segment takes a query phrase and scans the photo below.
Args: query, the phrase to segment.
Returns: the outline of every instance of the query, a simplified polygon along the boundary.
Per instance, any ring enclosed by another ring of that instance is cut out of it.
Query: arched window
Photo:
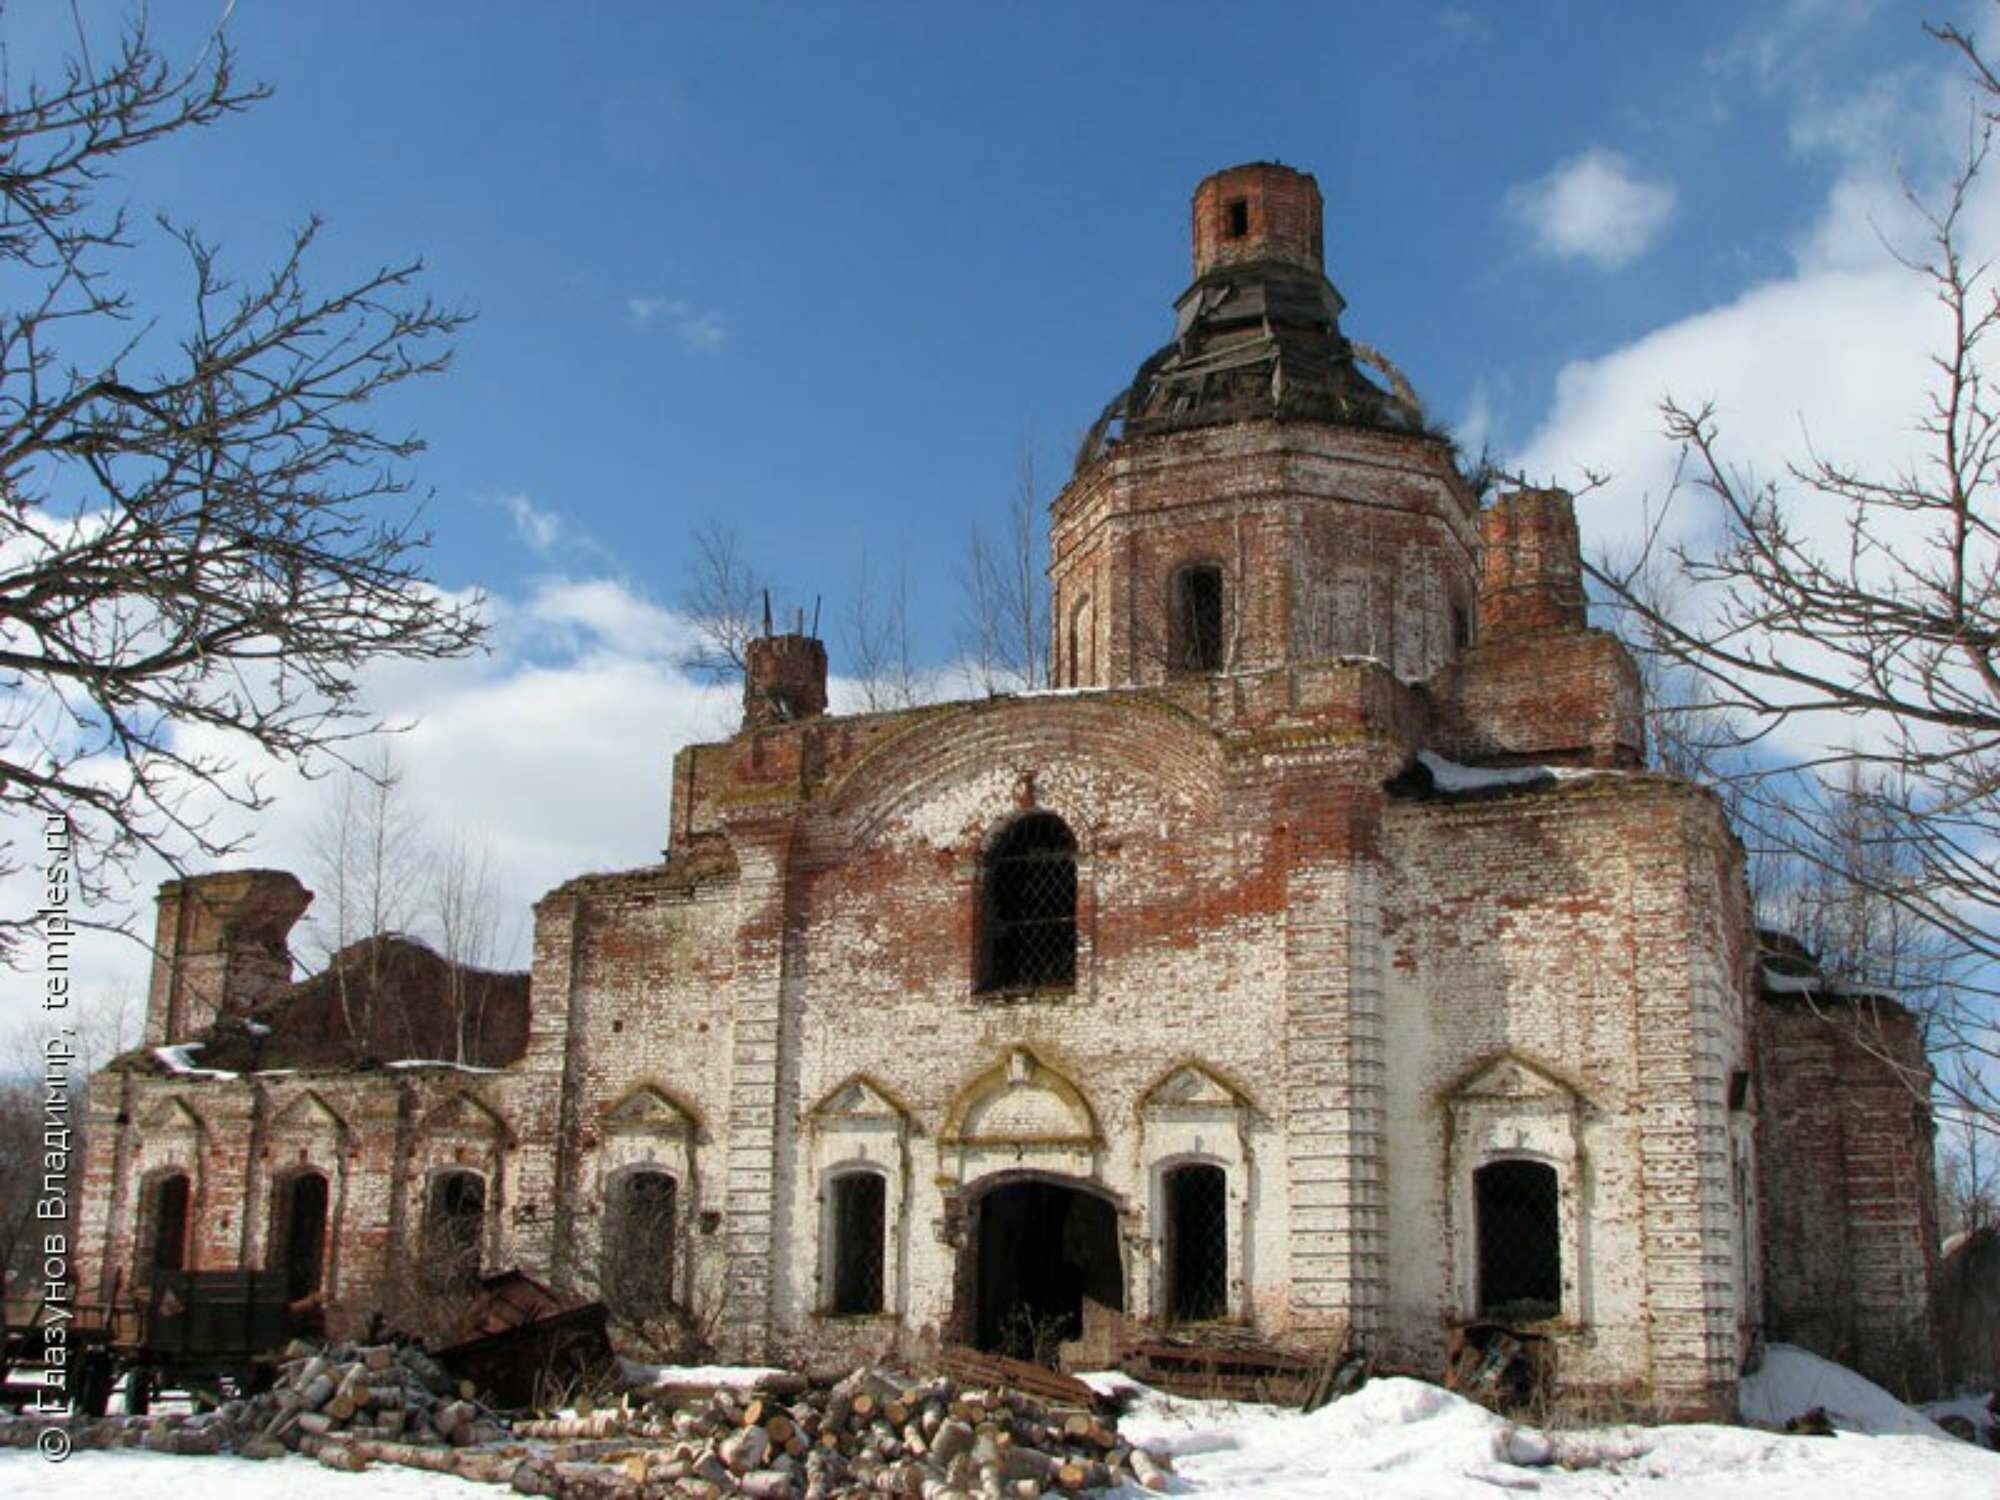
[[[476,1280],[480,1272],[487,1185],[478,1173],[462,1170],[439,1172],[431,1181],[425,1220],[423,1273],[432,1286],[446,1288],[466,1285]]]
[[[1049,813],[1034,813],[1018,819],[999,836],[985,857],[981,935],[980,987],[985,990],[1061,986],[1074,983],[1076,954],[1076,867],[1074,838],[1061,819]]]
[[[1166,1300],[1168,1315],[1173,1321],[1202,1321],[1225,1316],[1227,1305],[1228,1246],[1225,1173],[1221,1167],[1208,1164],[1190,1164],[1169,1169],[1163,1180],[1166,1264]]]
[[[829,1184],[830,1231],[828,1246],[831,1273],[828,1310],[837,1315],[867,1315],[883,1311],[884,1291],[886,1182],[883,1176],[873,1171],[853,1171],[834,1177]]]
[[[1516,1321],[1534,1321],[1558,1316],[1561,1305],[1561,1264],[1558,1175],[1552,1166],[1527,1160],[1503,1160],[1486,1164],[1474,1173],[1479,1277],[1478,1306],[1480,1316]]]
[[[190,1179],[184,1172],[162,1174],[151,1185],[146,1206],[146,1226],[142,1239],[143,1268],[149,1271],[179,1271],[186,1268],[191,1190]]]
[[[1211,563],[1183,567],[1174,574],[1172,593],[1171,667],[1178,672],[1198,673],[1219,671],[1223,665],[1224,592],[1222,568]]]
[[[664,1171],[645,1169],[630,1171],[615,1181],[607,1216],[602,1277],[606,1299],[621,1312],[633,1316],[656,1315],[672,1307],[678,1189],[676,1179]]]
[[[276,1183],[272,1201],[272,1222],[266,1267],[285,1274],[288,1297],[295,1300],[320,1289],[323,1276],[325,1236],[329,1201],[327,1177],[316,1171],[301,1171]]]

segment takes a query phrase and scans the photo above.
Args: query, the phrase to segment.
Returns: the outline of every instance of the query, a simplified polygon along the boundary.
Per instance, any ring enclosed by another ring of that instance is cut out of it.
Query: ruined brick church
[[[161,1267],[282,1267],[339,1327],[391,1306],[414,1265],[524,1271],[562,1287],[607,1287],[606,1263],[642,1264],[616,1291],[690,1311],[733,1356],[773,1358],[1177,1326],[1240,1325],[1304,1350],[1354,1342],[1391,1364],[1436,1371],[1455,1329],[1494,1320],[1546,1338],[1565,1386],[1636,1391],[1691,1410],[1724,1400],[1757,1339],[1784,1336],[1854,1359],[1921,1337],[1936,1256],[1922,1053],[1910,1018],[1887,998],[1842,995],[1801,956],[1765,952],[1746,904],[1740,848],[1712,794],[1645,767],[1640,679],[1622,644],[1587,624],[1572,503],[1557,490],[1477,496],[1399,374],[1342,334],[1343,300],[1322,270],[1322,201],[1312,176],[1258,163],[1208,177],[1193,195],[1193,270],[1172,332],[1096,423],[1050,516],[1053,690],[877,713],[828,715],[824,648],[801,634],[753,643],[738,734],[676,755],[660,863],[572,880],[538,902],[530,975],[467,975],[410,941],[383,936],[295,983],[286,938],[310,897],[288,874],[236,870],[163,886],[145,1043],[92,1085],[86,1287],[128,1296]],[[477,991],[477,1026],[444,997]]]

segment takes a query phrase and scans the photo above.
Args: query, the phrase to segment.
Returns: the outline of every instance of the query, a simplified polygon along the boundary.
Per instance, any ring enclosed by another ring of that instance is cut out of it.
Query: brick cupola
[[[1079,452],[1074,476],[1053,505],[1051,556],[1055,682],[1067,687],[1144,685],[1366,658],[1413,682],[1449,665],[1467,641],[1475,598],[1476,503],[1457,471],[1449,442],[1427,430],[1414,389],[1381,356],[1350,341],[1341,327],[1346,304],[1324,272],[1321,190],[1311,174],[1269,161],[1216,171],[1194,187],[1191,204],[1192,283],[1176,298],[1172,340],[1143,360],[1129,386],[1107,405]]]
[[[1252,163],[1214,173],[1199,184],[1193,196],[1193,261],[1196,280],[1224,267],[1261,262],[1281,263],[1323,275],[1323,204],[1314,176],[1274,163]]]

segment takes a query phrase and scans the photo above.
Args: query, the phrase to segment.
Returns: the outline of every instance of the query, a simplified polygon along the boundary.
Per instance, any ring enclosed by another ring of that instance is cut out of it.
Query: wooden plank
[[[948,1346],[941,1352],[941,1362],[946,1372],[960,1379],[981,1384],[1010,1386],[1058,1403],[1088,1408],[1098,1403],[1097,1393],[1081,1381],[1044,1367],[1000,1356],[987,1354],[962,1346]]]

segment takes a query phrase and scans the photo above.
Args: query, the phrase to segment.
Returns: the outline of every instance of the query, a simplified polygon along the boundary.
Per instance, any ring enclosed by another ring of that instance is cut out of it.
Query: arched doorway
[[[1057,1343],[1082,1335],[1086,1299],[1114,1311],[1124,1310],[1124,1279],[1116,1208],[1107,1198],[1083,1186],[1060,1180],[1029,1178],[1003,1182],[984,1191],[974,1203],[964,1252],[973,1262],[961,1283],[973,1296],[969,1331],[977,1348],[1043,1362],[1053,1357]]]

